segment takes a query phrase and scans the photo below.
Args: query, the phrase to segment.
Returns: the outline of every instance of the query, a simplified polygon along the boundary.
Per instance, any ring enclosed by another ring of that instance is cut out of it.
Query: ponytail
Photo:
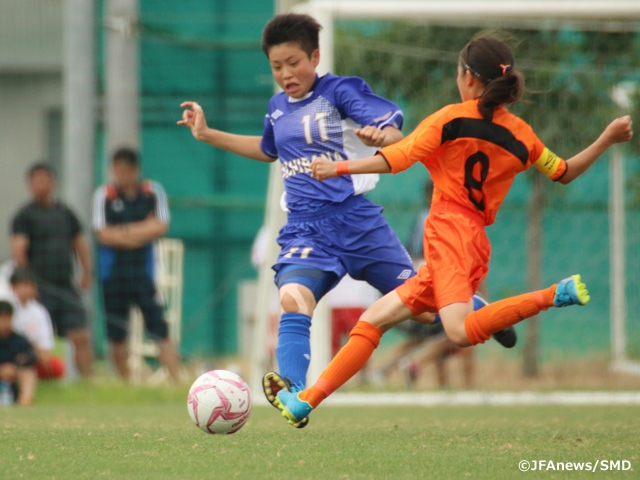
[[[504,104],[513,104],[518,100],[524,89],[524,77],[514,69],[515,60],[511,51],[505,43],[494,37],[483,35],[473,39],[465,46],[460,55],[460,62],[463,69],[467,70],[486,85],[478,103],[478,108],[483,118],[488,121],[492,121],[495,108]]]

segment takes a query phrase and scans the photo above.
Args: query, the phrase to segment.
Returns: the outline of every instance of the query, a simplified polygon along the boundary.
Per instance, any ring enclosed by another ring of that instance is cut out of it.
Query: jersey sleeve
[[[389,165],[394,174],[407,169],[417,162],[421,162],[426,163],[428,159],[440,146],[442,137],[442,119],[444,112],[442,110],[431,115],[422,121],[411,134],[398,142],[389,146],[382,148],[379,152],[385,159]]]
[[[264,122],[263,133],[260,144],[260,148],[265,155],[271,158],[277,159],[278,157],[273,126],[273,121],[269,113],[265,117]]]
[[[358,124],[362,126],[374,126],[380,129],[390,126],[401,129],[403,124],[403,114],[401,109],[394,103],[386,99],[375,94],[365,81],[357,77],[343,77],[336,87],[335,92],[336,106],[344,118],[350,118]]]
[[[155,212],[158,219],[162,222],[166,224],[170,223],[170,213],[168,205],[167,197],[164,188],[160,184],[156,182],[151,183],[152,190],[156,198],[156,210]]]
[[[12,221],[11,230],[12,234],[20,234],[28,236],[30,235],[30,224],[29,220],[28,211],[25,207],[16,214]]]
[[[94,231],[98,231],[106,226],[106,186],[102,186],[95,190],[93,201],[92,226]]]
[[[530,160],[531,164],[553,181],[557,181],[563,176],[567,169],[566,161],[558,156],[544,145],[536,136],[534,139],[534,145],[530,153]]]

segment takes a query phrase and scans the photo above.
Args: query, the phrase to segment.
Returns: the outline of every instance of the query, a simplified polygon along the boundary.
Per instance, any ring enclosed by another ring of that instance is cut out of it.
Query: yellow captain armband
[[[559,157],[554,153],[545,147],[539,158],[534,162],[534,166],[552,180],[558,180],[565,172],[567,168],[565,160]]]

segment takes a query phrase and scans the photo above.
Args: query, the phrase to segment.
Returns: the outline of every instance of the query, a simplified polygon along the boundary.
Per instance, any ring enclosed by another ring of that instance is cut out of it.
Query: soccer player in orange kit
[[[320,181],[345,174],[376,173],[398,173],[421,161],[429,171],[435,187],[429,216],[425,225],[424,248],[426,263],[415,276],[373,304],[362,316],[350,335],[350,340],[335,357],[313,386],[297,393],[281,391],[278,395],[280,408],[290,424],[306,416],[328,396],[355,374],[368,360],[384,332],[402,321],[424,312],[439,312],[447,337],[460,348],[483,343],[493,334],[551,307],[587,304],[590,297],[579,275],[573,275],[545,289],[497,301],[474,312],[472,296],[488,271],[490,246],[484,227],[491,224],[516,175],[533,165],[552,180],[567,184],[585,172],[607,148],[614,144],[627,141],[632,137],[631,120],[628,116],[613,120],[593,144],[566,161],[547,149],[528,124],[502,107],[516,102],[524,89],[523,75],[514,70],[514,57],[508,46],[494,37],[482,35],[471,40],[461,51],[457,73],[457,84],[462,102],[446,106],[425,119],[411,134],[399,142],[381,149],[375,156],[358,160],[335,162],[316,159],[312,165],[312,175]]]

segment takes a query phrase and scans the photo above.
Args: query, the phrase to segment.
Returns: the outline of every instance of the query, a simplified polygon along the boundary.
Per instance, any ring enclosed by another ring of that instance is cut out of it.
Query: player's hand
[[[374,126],[365,126],[354,131],[354,132],[365,145],[372,147],[379,147],[383,146],[386,138],[386,134],[384,130],[379,129]]]
[[[603,133],[603,135],[608,143],[612,145],[618,143],[626,142],[631,139],[633,134],[632,129],[632,121],[629,115],[615,119],[608,125]]]
[[[337,176],[337,167],[335,162],[330,161],[322,159],[317,158],[313,160],[311,165],[312,177],[320,181]]]
[[[208,129],[203,109],[197,102],[189,101],[181,103],[180,107],[185,109],[182,115],[182,120],[178,121],[177,124],[187,126],[191,131],[194,137],[198,140],[202,140],[204,133]]]

